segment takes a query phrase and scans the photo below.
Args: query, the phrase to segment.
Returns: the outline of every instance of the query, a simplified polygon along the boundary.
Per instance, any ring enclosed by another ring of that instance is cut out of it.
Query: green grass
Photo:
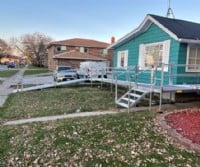
[[[9,77],[17,73],[19,71],[17,70],[6,70],[4,71],[0,71],[0,77]]]
[[[107,88],[101,89],[97,87],[87,87],[81,86],[83,87],[77,87],[65,88],[63,87],[50,89],[46,89],[37,91],[23,92],[15,94],[10,95],[4,107],[0,109],[0,119],[14,119],[34,117],[41,116],[61,114],[67,113],[71,113],[75,112],[80,107],[82,112],[86,111],[103,110],[111,108],[114,108],[114,97],[110,95],[110,90]]]
[[[118,113],[120,114],[80,118],[75,118],[43,123],[33,123],[15,126],[5,126],[1,125],[0,132],[0,166],[18,166],[22,167],[33,166],[98,166],[157,167],[164,167],[173,166],[180,167],[185,166],[198,167],[200,163],[200,154],[189,152],[175,146],[170,138],[160,133],[160,129],[154,125],[154,120],[156,113],[152,112],[136,112],[134,113]],[[77,108],[81,107],[81,111],[107,110],[114,107],[114,98],[110,93],[109,87],[105,87],[101,90],[96,86],[92,87],[78,86],[66,88],[63,87],[38,91],[17,93],[11,95],[3,108],[0,108],[0,123],[10,119],[25,118],[48,115],[52,115],[75,112]]]
[[[138,112],[136,113],[121,113],[114,115],[109,115],[83,118],[69,119],[45,123],[35,123],[18,126],[2,126],[0,129],[0,166],[19,166],[23,167],[30,166],[102,166],[153,167],[166,167],[173,166],[179,167],[186,166],[198,167],[200,163],[200,155],[193,153],[174,147],[172,141],[168,138],[159,133],[158,128],[154,126],[153,120],[155,117],[155,113],[151,112]]]
[[[24,72],[24,76],[31,75],[40,74],[44,73],[48,73],[49,72],[48,68],[33,66],[34,65],[29,65],[27,70]]]

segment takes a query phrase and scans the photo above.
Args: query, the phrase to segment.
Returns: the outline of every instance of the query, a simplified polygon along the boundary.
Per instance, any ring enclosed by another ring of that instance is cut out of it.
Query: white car
[[[56,69],[53,74],[54,78],[54,81],[58,81],[56,82],[63,81],[77,79],[78,77],[77,72],[78,71],[70,66],[57,66]]]

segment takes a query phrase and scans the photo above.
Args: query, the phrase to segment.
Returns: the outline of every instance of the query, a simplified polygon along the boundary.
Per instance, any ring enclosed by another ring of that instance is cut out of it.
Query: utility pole
[[[166,16],[167,18],[171,18],[175,19],[175,16],[171,7],[171,0],[167,0],[169,1],[169,4]]]

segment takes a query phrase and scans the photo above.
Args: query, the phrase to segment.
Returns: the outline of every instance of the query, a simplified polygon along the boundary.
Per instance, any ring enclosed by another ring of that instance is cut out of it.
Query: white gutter
[[[179,39],[179,42],[184,43],[198,44],[200,44],[200,40],[198,39],[199,40],[187,39]]]

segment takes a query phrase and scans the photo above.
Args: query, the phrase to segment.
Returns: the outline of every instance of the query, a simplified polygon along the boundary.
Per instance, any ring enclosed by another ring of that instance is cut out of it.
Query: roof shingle
[[[176,19],[173,19],[159,16],[150,14],[150,16],[154,18],[155,19],[166,28],[173,33],[180,39],[188,39],[199,40],[200,38],[200,24],[188,21]]]
[[[85,53],[84,53],[77,51],[68,51],[70,52],[66,52],[54,55],[54,58],[57,59],[69,59],[84,60],[89,60],[102,61],[106,61],[107,59],[95,56]]]
[[[111,44],[107,43],[98,41],[89,39],[74,38],[72,39],[64,40],[60,41],[56,41],[49,44],[52,45],[60,45],[75,46],[91,47],[100,48],[106,48]]]

